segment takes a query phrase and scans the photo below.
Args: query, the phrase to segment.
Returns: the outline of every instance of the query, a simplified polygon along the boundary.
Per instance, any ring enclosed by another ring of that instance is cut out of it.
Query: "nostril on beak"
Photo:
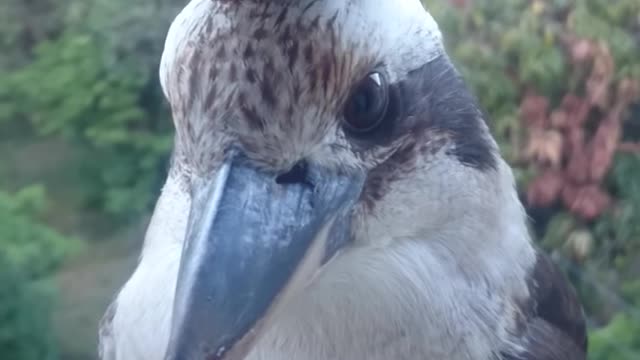
[[[312,185],[309,179],[308,174],[308,163],[303,160],[297,163],[288,171],[277,176],[275,182],[281,185],[294,184],[301,184]]]

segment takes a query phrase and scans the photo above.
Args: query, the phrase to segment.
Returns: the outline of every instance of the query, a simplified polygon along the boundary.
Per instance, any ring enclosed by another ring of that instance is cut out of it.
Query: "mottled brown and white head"
[[[493,284],[496,293],[512,286],[525,295],[524,272],[533,260],[511,174],[501,158],[477,105],[445,53],[439,28],[418,0],[192,0],[174,22],[168,34],[160,72],[162,86],[172,109],[177,134],[172,170],[191,202],[175,298],[169,359],[220,359],[247,354],[278,317],[282,306],[297,295],[337,261],[363,249],[391,249],[402,244],[429,244],[431,256],[454,268],[479,285]],[[517,240],[505,241],[497,235],[498,231]],[[444,279],[434,279],[430,285],[435,289]]]
[[[298,164],[312,164],[333,171],[362,170],[368,178],[362,193],[362,210],[375,212],[395,181],[416,176],[417,167],[447,163],[469,174],[487,173],[497,168],[497,150],[475,101],[466,88],[444,51],[440,30],[418,0],[386,1],[357,0],[285,1],[236,0],[232,1],[192,1],[174,22],[168,35],[160,76],[165,93],[172,106],[177,133],[175,165],[190,177],[209,177],[220,166],[226,153],[236,147],[259,168],[277,175],[288,171]]]

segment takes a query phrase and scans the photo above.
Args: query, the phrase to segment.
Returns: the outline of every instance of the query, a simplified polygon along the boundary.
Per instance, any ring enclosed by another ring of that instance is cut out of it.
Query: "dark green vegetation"
[[[157,69],[166,29],[186,0],[4,0],[0,6],[0,358],[20,360],[43,359],[94,359],[95,327],[104,307],[135,261],[143,225],[162,181],[172,138],[171,122],[157,81]],[[450,0],[451,4],[430,0],[428,4],[444,30],[450,53],[484,104],[505,156],[515,168],[523,196],[533,219],[533,230],[542,245],[567,272],[582,296],[591,324],[591,360],[640,359],[640,105],[638,100],[640,73],[640,3],[636,0],[558,0],[536,1]]]
[[[171,20],[184,5],[185,1],[73,0],[0,1],[0,250],[0,359],[33,360],[62,358],[94,359],[97,320],[116,288],[121,284],[135,259],[140,232],[130,233],[129,229],[143,222],[159,187],[172,139],[171,125],[157,80],[157,68],[166,31]],[[86,240],[87,246],[71,237]],[[67,264],[60,272],[64,258]]]

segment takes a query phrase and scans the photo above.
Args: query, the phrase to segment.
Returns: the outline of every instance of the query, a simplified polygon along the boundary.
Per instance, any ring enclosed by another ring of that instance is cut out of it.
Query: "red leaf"
[[[584,153],[586,151],[585,138],[585,130],[582,128],[570,128],[565,135],[565,152],[570,160],[573,156],[573,155],[580,152]]]
[[[569,115],[568,114],[565,110],[561,109],[557,109],[552,112],[550,116],[551,126],[557,129],[563,129],[568,128],[569,119]]]
[[[580,184],[584,184],[588,182],[590,173],[589,169],[591,157],[589,156],[588,152],[584,151],[576,151],[571,154],[566,169],[566,173],[567,179],[573,183]]]
[[[556,128],[560,129],[579,128],[585,123],[591,109],[591,105],[588,101],[573,94],[567,94],[563,99],[560,109],[555,111],[556,115],[552,114],[551,119],[552,125]]]
[[[562,192],[562,197],[566,207],[573,213],[587,220],[593,220],[602,214],[611,204],[611,200],[610,196],[596,185],[587,185],[581,187],[565,186]]]
[[[549,122],[547,116],[549,105],[549,100],[545,97],[534,94],[527,94],[522,101],[520,107],[520,114],[522,119],[528,127],[540,129],[546,128]]]

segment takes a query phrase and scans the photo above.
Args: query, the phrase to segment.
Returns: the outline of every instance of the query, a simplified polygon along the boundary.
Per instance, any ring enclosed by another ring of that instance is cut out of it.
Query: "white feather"
[[[180,179],[176,176],[169,176],[157,204],[146,234],[144,246],[137,268],[120,292],[114,302],[115,312],[110,324],[111,330],[107,335],[100,338],[100,351],[103,355],[102,360],[142,360],[163,359],[169,339],[174,294],[190,206],[190,199]]]
[[[332,261],[307,289],[295,295],[275,317],[273,324],[248,360],[279,360],[283,359],[322,360],[337,358],[358,360],[397,359],[440,359],[459,360],[486,359],[507,340],[507,331],[513,327],[515,307],[512,297],[524,298],[528,295],[524,278],[534,262],[534,254],[529,242],[524,222],[524,214],[513,188],[513,179],[506,165],[501,164],[499,182],[491,184],[488,179],[483,183],[463,170],[442,170],[447,183],[416,187],[406,182],[399,182],[397,187],[406,187],[407,191],[394,191],[381,207],[381,213],[368,219],[366,233],[381,235],[345,251]],[[174,289],[189,203],[187,195],[170,177],[158,204],[139,266],[118,297],[111,341],[117,354],[114,360],[161,359],[167,346]],[[458,197],[433,197],[434,193],[449,193],[462,182],[468,183],[469,189],[461,190]],[[410,198],[430,199],[417,204],[418,210],[411,215],[406,205]],[[422,226],[434,225],[442,220],[440,228]],[[453,209],[439,214],[437,209]]]
[[[366,43],[375,45],[378,55],[382,58],[389,59],[387,66],[392,80],[440,56],[444,51],[441,32],[433,17],[425,10],[419,0],[400,0],[392,1],[370,0],[317,0],[303,15],[310,21],[317,17],[324,22],[338,13],[337,23],[340,28],[340,39],[345,46]],[[234,23],[221,9],[221,2],[209,0],[191,0],[172,23],[166,39],[160,67],[160,80],[166,96],[170,98],[170,78],[175,71],[177,57],[189,41],[195,41],[202,31],[208,18],[212,17],[213,28],[209,31],[214,34],[227,30]],[[311,0],[297,4],[303,9]]]

